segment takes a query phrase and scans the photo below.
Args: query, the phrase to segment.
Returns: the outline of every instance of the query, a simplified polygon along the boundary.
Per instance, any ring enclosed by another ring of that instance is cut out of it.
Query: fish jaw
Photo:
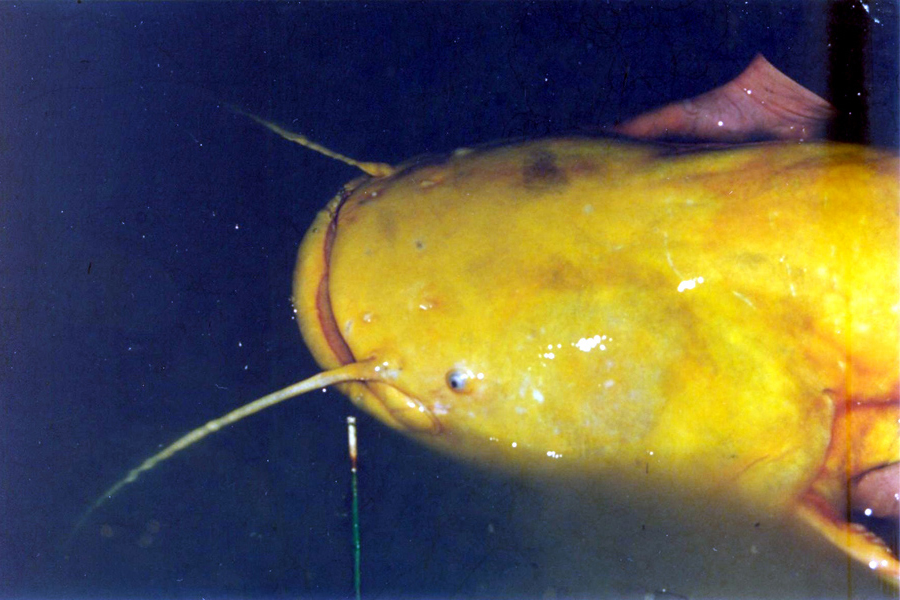
[[[302,336],[316,361],[325,369],[331,369],[353,361],[353,357],[336,328],[330,309],[330,302],[328,294],[328,280],[330,245],[333,236],[334,220],[341,204],[359,182],[352,182],[343,187],[341,191],[318,213],[300,245],[294,273],[292,301]]]
[[[384,377],[383,381],[350,382],[336,385],[354,403],[380,421],[394,428],[407,432],[437,434],[442,429],[435,416],[417,399],[393,384],[400,365],[384,356],[355,356],[347,343],[333,314],[329,290],[329,265],[331,246],[336,232],[337,217],[342,204],[360,187],[370,181],[371,177],[361,177],[350,182],[319,212],[300,245],[294,276],[292,301],[302,337],[316,361],[326,370],[363,360],[376,360],[375,371]]]

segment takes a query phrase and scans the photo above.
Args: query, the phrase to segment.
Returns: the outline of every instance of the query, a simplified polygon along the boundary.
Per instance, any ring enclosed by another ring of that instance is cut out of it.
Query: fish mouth
[[[381,356],[356,356],[342,332],[334,312],[329,288],[332,250],[338,231],[338,222],[341,209],[356,191],[373,178],[361,177],[345,185],[317,216],[301,244],[294,274],[293,302],[302,336],[317,362],[326,370],[361,362],[372,362],[378,377],[371,380],[338,384],[338,388],[350,398],[353,403],[388,425],[408,433],[438,434],[441,430],[441,426],[435,415],[414,395],[400,388],[400,369]]]
[[[333,311],[329,288],[332,250],[337,233],[337,224],[340,211],[345,202],[360,185],[347,184],[341,191],[329,204],[323,212],[327,212],[329,221],[324,233],[321,245],[321,258],[323,269],[318,278],[318,283],[315,290],[315,314],[317,315],[318,329],[322,334],[331,354],[343,366],[357,361],[341,332]]]

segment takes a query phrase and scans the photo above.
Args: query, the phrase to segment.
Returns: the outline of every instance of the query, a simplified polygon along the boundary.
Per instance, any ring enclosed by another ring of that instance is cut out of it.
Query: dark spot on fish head
[[[567,181],[566,172],[558,166],[556,154],[548,150],[542,149],[533,152],[528,155],[522,170],[523,182],[526,187],[536,187],[541,188],[564,185]]]

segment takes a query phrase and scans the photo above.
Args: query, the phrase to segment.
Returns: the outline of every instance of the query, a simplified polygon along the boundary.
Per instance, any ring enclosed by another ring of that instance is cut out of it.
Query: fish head
[[[566,170],[587,164],[576,151],[568,158],[565,142],[559,148],[531,147],[510,151],[458,152],[441,160],[418,160],[386,177],[362,178],[347,185],[319,214],[301,245],[294,282],[294,300],[301,331],[316,360],[326,369],[370,360],[378,371],[377,380],[343,383],[339,387],[355,404],[388,425],[449,453],[492,463],[525,465],[530,469],[566,458],[588,458],[598,464],[632,464],[641,439],[650,432],[664,408],[664,369],[685,345],[683,324],[668,318],[665,307],[649,298],[655,287],[625,261],[603,261],[601,256],[584,256],[588,245],[550,224],[570,220],[558,210],[584,211],[584,206],[553,202],[555,193],[570,192]],[[627,163],[630,146],[615,148]],[[634,161],[645,160],[644,150],[634,150]],[[598,275],[610,285],[596,286]]]

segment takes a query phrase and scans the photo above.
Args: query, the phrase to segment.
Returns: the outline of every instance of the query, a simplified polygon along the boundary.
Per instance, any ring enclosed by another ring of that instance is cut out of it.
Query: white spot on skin
[[[694,289],[700,284],[704,283],[704,278],[701,276],[695,278],[683,280],[679,283],[677,290],[680,293],[686,290]]]
[[[588,352],[595,348],[599,348],[601,350],[607,350],[606,346],[604,342],[612,340],[605,335],[601,335],[597,334],[589,338],[582,338],[572,344],[575,347],[584,352]]]
[[[544,397],[542,393],[538,390],[533,388],[532,393],[532,398],[539,403],[543,403],[544,401]]]
[[[389,368],[389,362],[383,362],[382,365],[375,366],[373,370],[377,373],[380,373],[383,378],[387,380],[397,380],[399,376],[399,369]],[[417,405],[413,403],[409,403],[410,408],[415,408]]]

